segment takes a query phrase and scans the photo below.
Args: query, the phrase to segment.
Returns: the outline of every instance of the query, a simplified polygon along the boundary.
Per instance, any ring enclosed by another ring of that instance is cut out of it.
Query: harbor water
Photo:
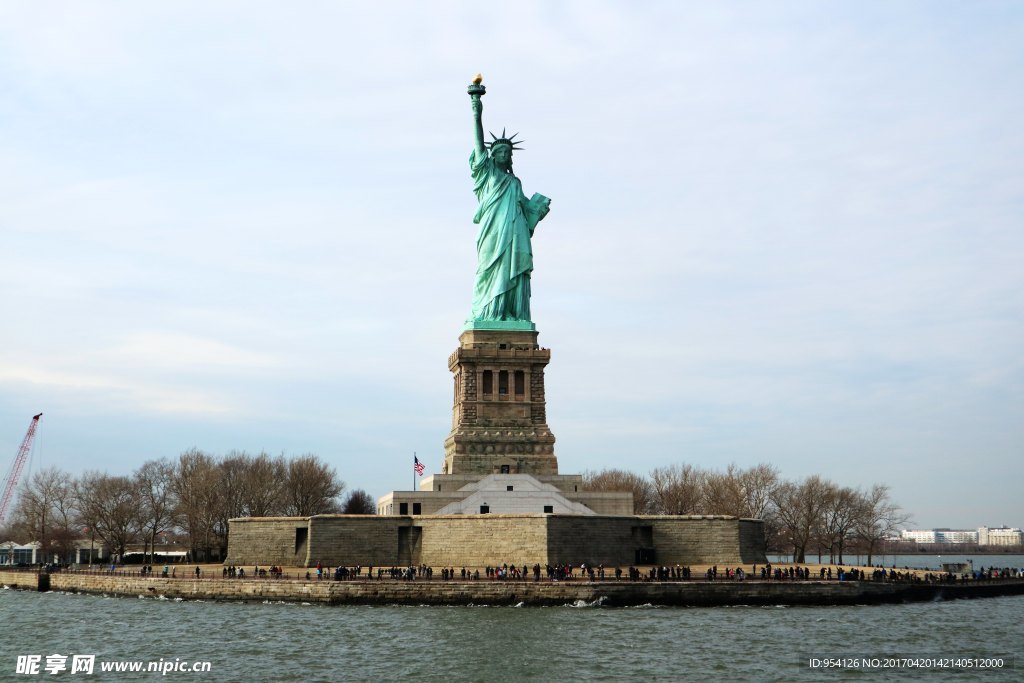
[[[882,670],[896,658],[941,658],[1000,659],[999,669],[957,668],[950,680],[1022,680],[1021,650],[1024,645],[1024,596],[861,607],[610,608],[581,604],[542,608],[490,607],[339,607],[276,603],[227,603],[21,591],[0,589],[0,611],[4,622],[0,645],[0,680],[62,679],[71,680],[337,681],[378,680],[451,681],[546,681],[564,679],[595,681],[670,680],[830,680],[853,677],[883,680],[927,680],[937,675],[935,666]],[[154,663],[170,672],[101,671],[101,664]],[[93,656],[93,674],[70,672],[73,656]],[[66,669],[52,676],[43,669],[53,655],[66,658]],[[810,667],[810,660],[846,659],[841,670]],[[32,655],[37,656],[39,675],[18,674]],[[876,669],[850,668],[857,657],[862,668],[871,658]],[[185,670],[198,662],[207,672]]]

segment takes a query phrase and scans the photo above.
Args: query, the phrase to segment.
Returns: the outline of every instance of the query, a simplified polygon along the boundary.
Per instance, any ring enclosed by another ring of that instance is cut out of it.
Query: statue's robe
[[[473,320],[507,320],[530,321],[530,274],[533,269],[533,257],[530,239],[537,224],[545,211],[525,198],[519,179],[513,174],[500,169],[491,158],[474,150],[470,158],[471,171],[479,207],[473,219],[479,226],[477,241],[478,264],[473,298],[472,315]]]

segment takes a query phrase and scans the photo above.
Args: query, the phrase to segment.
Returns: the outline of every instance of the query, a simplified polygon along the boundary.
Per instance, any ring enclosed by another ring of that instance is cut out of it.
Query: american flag
[[[425,469],[423,463],[422,464],[414,454],[414,469],[416,473],[420,476],[422,476]]]

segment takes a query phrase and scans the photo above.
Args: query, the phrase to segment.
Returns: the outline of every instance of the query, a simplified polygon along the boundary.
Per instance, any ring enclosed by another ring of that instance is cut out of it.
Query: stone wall
[[[766,544],[763,521],[756,519],[739,519],[738,523],[740,560],[744,563],[762,563],[767,561],[766,554]]]
[[[439,517],[417,518],[414,523],[423,527],[421,562],[435,567],[448,566],[452,567],[498,565],[505,563],[521,565],[539,563],[543,566],[547,560],[547,518],[542,515],[454,515]]]
[[[424,604],[561,605],[582,602],[614,606],[650,604],[688,606],[753,605],[856,605],[1024,594],[1024,580],[970,582],[963,584],[910,584],[845,581],[738,581],[640,582],[618,581],[592,582],[580,580],[564,581],[441,581],[436,578],[431,581],[322,581],[251,579],[165,579],[157,575],[148,577],[63,572],[50,575],[51,590],[131,596],[216,600],[317,602],[327,604]],[[38,578],[35,572],[0,571],[0,584],[35,590]]]
[[[750,548],[741,548],[740,521],[735,518],[723,516],[645,516],[638,518],[651,524],[653,535],[653,545],[656,551],[656,562],[663,564],[711,564],[736,565],[745,562],[767,562],[762,549],[758,555],[758,547],[763,547],[763,543]],[[752,543],[755,529],[753,527],[744,539],[748,543]],[[763,533],[762,522],[751,520],[756,526]]]
[[[495,431],[480,430],[473,432],[459,432],[454,438],[461,440],[458,445],[465,445],[467,453],[453,452],[445,457],[450,471],[454,469],[458,473],[468,472],[479,475],[484,475],[500,473],[503,466],[507,466],[509,473],[518,473],[536,475],[557,475],[557,460],[553,454],[554,437],[549,434],[523,430],[523,436],[519,436],[517,431],[513,436],[497,436]]]
[[[633,514],[633,494],[628,492],[579,491],[572,493],[564,493],[565,497],[572,501],[582,503],[599,515],[607,515],[628,516]]]
[[[444,473],[485,475],[502,472],[541,475],[558,475],[557,460],[554,454],[555,438],[546,423],[544,369],[550,359],[550,351],[537,346],[537,332],[524,330],[481,330],[465,330],[460,337],[460,346],[449,358],[449,368],[455,376],[455,384],[452,430],[444,442],[445,456]]]
[[[21,589],[36,590],[38,583],[36,573],[27,571],[13,571],[0,570],[0,585]]]
[[[401,529],[408,529],[413,526],[412,517],[390,516],[320,515],[310,519],[310,548],[306,566],[313,566],[320,561],[326,566],[353,565],[375,566],[411,564],[412,557],[399,557]]]
[[[715,516],[591,516],[527,514],[490,514],[486,515],[395,516],[320,515],[304,520],[297,518],[231,519],[227,564],[312,566],[321,561],[325,565],[393,566],[415,564],[439,566],[484,566],[499,563],[553,564],[557,563],[623,565],[638,563],[638,549],[654,550],[654,558],[641,563],[739,565],[765,562],[762,522]],[[305,544],[296,542],[307,528]]]
[[[568,564],[579,566],[582,562],[591,565],[628,565],[634,562],[636,548],[631,530],[635,517],[586,517],[552,516],[548,521],[547,555],[551,564]]]
[[[309,518],[295,517],[283,517],[281,518],[243,518],[229,521],[230,528],[228,555],[225,561],[226,565],[305,566],[307,562]]]

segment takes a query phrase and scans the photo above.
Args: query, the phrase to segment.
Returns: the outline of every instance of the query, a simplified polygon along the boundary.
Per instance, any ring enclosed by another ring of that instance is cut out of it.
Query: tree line
[[[145,462],[130,475],[122,476],[89,470],[76,477],[53,466],[34,473],[21,488],[10,522],[0,541],[40,542],[43,557],[71,558],[78,541],[92,539],[123,559],[128,545],[142,543],[152,553],[158,538],[173,537],[184,539],[193,560],[222,559],[227,553],[228,519],[251,516],[306,516],[331,513],[375,514],[375,503],[365,491],[353,490],[342,500],[345,485],[334,469],[312,454],[289,458],[233,451],[225,456],[215,456],[194,448],[180,454],[177,459],[158,459]]]
[[[817,475],[794,481],[784,480],[774,465],[760,464],[744,469],[731,463],[724,471],[704,469],[688,464],[676,464],[653,469],[648,476],[617,469],[584,472],[584,485],[587,490],[632,492],[635,514],[710,514],[762,519],[764,523],[767,551],[792,554],[795,562],[805,562],[808,554],[827,555],[831,562],[843,563],[843,554],[853,551],[867,555],[869,565],[881,542],[911,518],[891,499],[888,486],[876,484],[866,489],[843,486]]]
[[[71,557],[77,542],[92,538],[123,559],[128,546],[143,543],[151,554],[158,538],[181,537],[194,560],[222,559],[227,553],[228,519],[243,517],[304,516],[333,513],[375,514],[374,500],[363,490],[353,490],[342,500],[345,485],[335,470],[311,454],[290,458],[234,451],[225,456],[215,456],[193,448],[172,459],[149,460],[125,477],[91,470],[76,477],[54,467],[37,471],[22,487],[8,529],[0,531],[1,541],[40,542],[43,556]],[[648,476],[617,469],[584,472],[584,488],[596,491],[631,491],[635,514],[716,514],[764,520],[766,551],[791,553],[797,563],[815,554],[842,564],[844,552],[866,553],[869,564],[880,543],[910,519],[890,497],[888,487],[878,483],[867,489],[845,487],[816,475],[795,481],[784,480],[773,465],[761,464],[745,469],[730,464],[724,471],[699,468],[689,464],[676,464],[653,469]]]

